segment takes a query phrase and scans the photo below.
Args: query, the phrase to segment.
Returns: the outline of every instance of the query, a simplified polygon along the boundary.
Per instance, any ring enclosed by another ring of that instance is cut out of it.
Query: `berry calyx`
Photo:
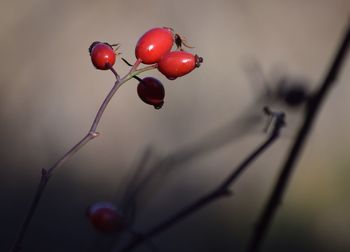
[[[102,233],[113,233],[122,231],[126,226],[126,224],[122,215],[118,210],[112,203],[108,202],[98,202],[93,204],[88,208],[86,213],[89,220],[96,230]]]
[[[160,61],[158,63],[158,70],[163,74],[169,79],[172,80],[178,77],[180,77],[189,73],[197,67],[199,67],[202,62],[203,62],[203,58],[200,57],[184,51],[173,51],[164,55]]]
[[[162,84],[158,79],[151,77],[145,77],[147,78],[140,79],[140,81],[137,87],[137,93],[141,100],[147,104],[153,105],[155,109],[159,109],[163,106],[164,102],[165,92],[164,88]]]
[[[116,55],[115,51],[111,45],[107,43],[104,43],[96,41],[90,45],[89,50],[90,55],[91,59],[92,62],[95,67],[100,70],[107,70],[111,68],[114,64],[116,59]]]
[[[187,42],[187,40],[182,36],[178,34],[175,34],[174,37],[174,41],[177,49],[182,51],[184,50],[183,47],[189,48],[192,49],[195,47],[189,45]]]
[[[163,55],[170,51],[173,45],[174,41],[174,36],[172,30],[169,28],[154,28],[144,33],[138,41],[135,48],[135,54],[136,58],[142,60],[142,63],[147,64],[152,64],[156,63],[161,59]]]

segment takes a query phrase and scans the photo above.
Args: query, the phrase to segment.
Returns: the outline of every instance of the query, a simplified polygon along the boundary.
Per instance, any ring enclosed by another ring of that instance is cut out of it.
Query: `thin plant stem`
[[[155,225],[147,231],[132,238],[129,243],[124,246],[119,252],[125,252],[130,251],[142,244],[149,239],[155,236],[172,227],[187,217],[195,213],[206,206],[215,201],[225,196],[231,195],[230,188],[233,184],[248,166],[271,145],[279,137],[281,128],[285,125],[284,117],[284,113],[274,113],[275,119],[273,129],[268,138],[257,148],[238,165],[230,175],[219,184],[216,188],[193,202],[165,220]]]
[[[317,115],[326,96],[334,85],[335,82],[345,61],[350,42],[350,22],[349,22],[339,47],[330,66],[329,70],[319,88],[310,99],[307,109],[304,115],[304,119],[302,125],[282,167],[272,192],[257,222],[251,238],[248,244],[246,251],[251,252],[259,251],[261,249],[262,243],[267,234],[268,230],[277,211],[277,210],[281,203],[297,161],[300,156],[307,139],[311,131]]]
[[[130,70],[128,74],[121,78],[113,67],[109,68],[116,78],[116,80],[114,85],[102,103],[93,121],[89,131],[80,141],[69,150],[56,162],[52,166],[47,169],[42,169],[41,177],[28,211],[17,236],[14,245],[11,250],[13,252],[19,252],[22,248],[22,243],[31,221],[39,204],[42,195],[50,177],[51,177],[53,173],[56,168],[62,165],[76,153],[84,146],[93,139],[100,135],[96,130],[104,112],[107,106],[114,95],[119,88],[121,86],[126,82],[135,76],[143,72],[156,68],[156,64],[139,69],[137,69],[141,62],[140,60],[137,60]]]

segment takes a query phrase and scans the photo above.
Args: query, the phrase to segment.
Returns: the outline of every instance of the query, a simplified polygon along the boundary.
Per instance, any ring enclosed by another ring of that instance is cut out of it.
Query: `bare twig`
[[[292,174],[294,170],[295,164],[298,159],[305,144],[314,122],[324,100],[330,89],[334,84],[344,63],[349,46],[350,40],[350,23],[349,21],[348,26],[340,45],[328,72],[323,82],[311,98],[304,116],[303,124],[302,125],[282,167],[280,173],[273,190],[268,200],[266,205],[258,219],[255,229],[248,245],[247,251],[251,252],[260,250],[263,241],[271,224],[273,218],[281,202]]]
[[[47,169],[42,169],[41,177],[35,194],[33,198],[29,209],[20,229],[16,239],[14,245],[11,250],[13,252],[17,252],[21,250],[24,237],[34,214],[37,208],[44,190],[45,189],[49,179],[53,173],[55,169],[63,164],[85,145],[91,140],[98,136],[100,134],[96,130],[103,114],[106,108],[113,96],[122,84],[123,84],[138,74],[148,70],[154,69],[157,65],[153,65],[143,68],[137,70],[137,68],[141,62],[137,60],[129,72],[122,79],[112,67],[110,68],[116,79],[114,86],[112,88],[101,105],[96,115],[89,131],[82,139],[67,152],[55,163]]]
[[[119,251],[124,252],[130,251],[143,243],[147,240],[153,237],[170,228],[192,214],[198,211],[204,207],[218,199],[231,194],[229,188],[236,180],[248,166],[250,164],[279,137],[281,128],[284,126],[284,113],[274,113],[275,119],[274,127],[269,137],[241,163],[234,170],[221,184],[213,190],[198,199],[191,204],[185,207],[167,219],[157,224],[152,228],[145,232],[141,236],[141,234],[132,238],[129,243]]]

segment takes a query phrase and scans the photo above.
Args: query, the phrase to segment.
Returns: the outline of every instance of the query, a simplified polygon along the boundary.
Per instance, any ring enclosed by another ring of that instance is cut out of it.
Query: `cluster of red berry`
[[[138,62],[148,65],[152,65],[156,68],[169,79],[173,80],[189,73],[197,67],[203,62],[203,58],[188,52],[184,51],[183,46],[190,48],[182,37],[174,32],[172,28],[154,28],[146,32],[138,41],[135,48],[135,55]],[[91,205],[87,211],[87,216],[91,223],[98,232],[107,233],[119,232],[125,229],[128,221],[123,212],[110,202],[98,202]],[[137,92],[142,101],[153,106],[158,109],[161,108],[164,102],[165,92],[163,85],[158,79],[151,77],[140,78],[135,75],[131,76],[139,81],[137,88]],[[118,44],[111,44],[104,42],[94,41],[89,48],[89,51],[92,63],[98,70],[108,70],[113,69],[117,56]],[[124,62],[131,66],[126,60],[122,58]],[[174,44],[176,49],[172,51]],[[138,64],[135,63],[137,68]]]
[[[139,40],[136,46],[135,53],[137,59],[141,59],[144,64],[151,64],[158,63],[158,70],[169,79],[173,80],[190,72],[195,68],[200,66],[200,64],[203,60],[202,58],[184,51],[182,47],[183,44],[181,38],[178,34],[175,34],[171,28],[154,28],[145,33]],[[171,50],[175,42],[178,50],[172,52]]]
[[[197,67],[203,62],[203,58],[183,50],[183,46],[188,47],[180,35],[174,33],[173,29],[164,27],[165,28],[154,28],[146,32],[138,41],[135,48],[135,56],[141,63],[150,65],[155,64],[157,69],[170,80],[173,80],[189,73]],[[153,106],[158,109],[161,108],[164,102],[165,92],[162,83],[158,80],[152,77],[148,77],[141,79],[136,76],[133,77],[139,80],[137,92],[142,101]],[[103,70],[108,70],[112,68],[115,63],[116,57],[116,51],[118,48],[118,44],[112,44],[95,41],[91,44],[89,51],[93,65],[98,69]],[[176,45],[176,50],[172,51],[174,44]]]

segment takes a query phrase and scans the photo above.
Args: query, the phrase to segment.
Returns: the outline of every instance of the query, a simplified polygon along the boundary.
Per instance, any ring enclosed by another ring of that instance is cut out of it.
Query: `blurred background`
[[[263,132],[265,121],[260,116],[262,105],[269,105],[272,109],[287,111],[287,125],[280,140],[254,162],[233,187],[234,196],[218,201],[153,239],[160,251],[243,251],[259,213],[269,194],[285,156],[299,126],[302,109],[291,109],[266,97],[261,100],[266,88],[261,80],[260,71],[271,89],[276,89],[279,76],[286,75],[306,82],[310,90],[314,89],[322,79],[337,47],[349,17],[350,5],[348,0],[295,1],[221,0],[217,1],[169,0],[119,1],[85,1],[1,0],[0,5],[0,53],[1,57],[0,78],[0,166],[0,251],[9,251],[24,217],[40,177],[40,169],[48,167],[85,135],[102,101],[114,83],[111,72],[95,70],[91,63],[87,48],[95,40],[120,43],[122,56],[134,62],[134,47],[139,37],[150,28],[168,26],[185,36],[189,44],[196,47],[192,51],[205,58],[203,65],[188,75],[173,81],[168,80],[155,71],[144,74],[159,77],[166,89],[165,106],[157,111],[139,99],[136,92],[137,81],[132,80],[120,89],[106,110],[98,129],[101,135],[90,143],[63,166],[56,170],[48,185],[25,238],[23,251],[110,251],[117,246],[115,236],[104,236],[95,232],[85,216],[86,206],[97,201],[112,201],[119,205],[123,191],[146,149],[151,148],[150,164],[177,153],[163,168],[172,167],[152,180],[139,192],[135,229],[143,231],[170,215],[220,183],[241,160],[267,137]],[[347,60],[337,84],[330,94],[318,118],[291,182],[286,196],[269,232],[263,251],[350,251],[350,203],[348,195],[350,188],[350,137],[349,100],[350,61]],[[115,67],[122,76],[129,68],[119,59]],[[148,251],[147,247],[142,246],[134,251]]]

